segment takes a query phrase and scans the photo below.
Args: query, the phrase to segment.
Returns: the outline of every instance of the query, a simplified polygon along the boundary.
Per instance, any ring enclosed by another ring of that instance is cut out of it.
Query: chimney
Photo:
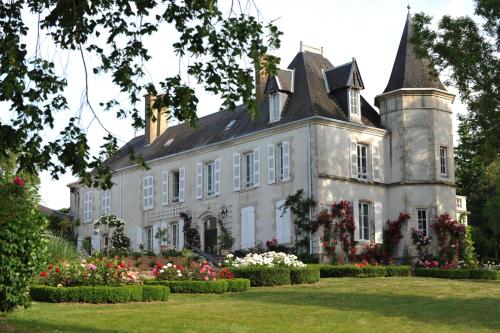
[[[267,78],[268,76],[266,72],[267,55],[263,55],[259,60],[259,62],[255,64],[255,82],[256,96],[257,104],[260,105],[260,104],[265,98],[266,97],[264,92],[266,87]]]
[[[160,110],[153,108],[155,102],[158,96],[148,94],[144,96],[145,98],[145,140],[146,144],[150,144],[158,137],[168,128],[167,113],[167,109],[163,108]]]

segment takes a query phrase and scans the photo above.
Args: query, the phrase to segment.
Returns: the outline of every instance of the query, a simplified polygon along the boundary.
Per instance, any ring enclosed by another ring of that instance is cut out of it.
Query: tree
[[[486,177],[487,168],[500,158],[500,82],[500,61],[498,52],[500,48],[500,7],[496,0],[476,0],[475,14],[479,16],[482,23],[478,23],[469,17],[452,18],[446,15],[440,20],[437,31],[430,28],[431,18],[422,13],[416,14],[413,21],[414,29],[412,41],[416,46],[417,53],[421,56],[429,55],[437,70],[448,75],[447,83],[456,86],[462,100],[467,106],[468,110],[467,114],[459,116],[459,144],[456,150],[456,173],[458,192],[468,196],[468,206],[471,212],[469,220],[472,225],[477,226],[479,232],[488,236],[482,240],[497,239],[493,249],[487,250],[488,246],[478,239],[477,248],[482,256],[498,254],[498,233],[492,231],[497,229],[498,211],[494,215],[487,213],[487,207],[496,207],[500,205],[498,187],[494,186],[492,180],[496,177]]]
[[[166,78],[158,85],[147,81],[143,64],[152,57],[143,42],[143,38],[157,33],[162,25],[172,25],[178,34],[178,39],[173,45],[176,55],[191,59],[185,69],[187,74],[211,93],[221,94],[223,109],[234,110],[237,101],[242,101],[254,117],[258,111],[253,92],[254,84],[253,69],[241,65],[246,61],[270,73],[275,72],[278,59],[271,56],[262,57],[271,49],[279,47],[279,32],[273,24],[265,25],[249,13],[254,4],[251,0],[244,4],[232,1],[227,15],[223,14],[216,0],[196,1],[152,0],[138,1],[116,0],[105,1],[45,0],[22,0],[16,1],[5,1],[0,4],[0,101],[9,104],[12,122],[0,122],[0,158],[4,157],[7,148],[16,154],[20,168],[32,173],[42,170],[49,170],[54,178],[70,169],[85,184],[107,188],[111,186],[111,172],[103,161],[117,150],[117,140],[109,131],[98,156],[90,156],[85,129],[79,126],[79,117],[68,117],[68,125],[54,141],[44,141],[40,133],[45,128],[54,126],[54,112],[70,112],[65,95],[67,80],[56,73],[54,63],[40,52],[39,37],[46,33],[59,49],[78,52],[85,70],[86,83],[90,75],[110,75],[114,84],[127,96],[129,105],[122,105],[118,97],[95,106],[89,98],[88,85],[84,95],[86,107],[105,130],[106,128],[99,120],[100,111],[115,111],[118,118],[131,117],[134,128],[141,128],[145,125],[137,106],[143,94],[163,94],[152,106],[159,110],[168,105],[167,116],[195,126],[197,121],[196,108],[198,100],[194,90],[180,73]],[[35,54],[28,54],[25,39],[29,29],[39,30]],[[27,12],[38,17],[36,26],[28,26]],[[91,56],[99,62],[92,68],[87,60]],[[130,157],[143,165],[142,159],[131,152]]]

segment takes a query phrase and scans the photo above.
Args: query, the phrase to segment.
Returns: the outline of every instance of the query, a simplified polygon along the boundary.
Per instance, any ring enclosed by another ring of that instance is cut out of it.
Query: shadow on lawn
[[[42,333],[51,332],[67,332],[90,333],[106,333],[119,332],[119,330],[109,329],[99,329],[94,326],[85,327],[80,324],[72,324],[67,322],[59,324],[53,323],[49,323],[43,320],[31,319],[11,318],[5,323],[7,327],[14,330],[6,330],[6,332],[18,333],[25,332],[33,333],[38,332]],[[3,332],[1,325],[0,326],[0,332]]]
[[[295,305],[332,308],[339,310],[358,311],[366,311],[375,313],[385,316],[405,317],[411,320],[428,323],[445,324],[451,326],[482,327],[497,330],[500,326],[500,298],[477,298],[435,297],[415,295],[380,294],[361,292],[357,293],[347,292],[337,292],[330,290],[303,288],[298,287],[281,290],[273,290],[271,294],[267,289],[257,290],[241,295],[242,300],[267,303],[277,303],[285,305]]]

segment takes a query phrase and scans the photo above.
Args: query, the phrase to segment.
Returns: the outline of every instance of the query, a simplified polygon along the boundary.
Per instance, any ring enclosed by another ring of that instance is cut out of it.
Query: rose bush
[[[187,266],[171,263],[163,264],[158,262],[151,273],[159,280],[177,281],[183,280],[188,281],[192,280],[205,281],[214,281],[218,279],[232,279],[234,274],[225,268],[218,269],[206,261],[200,263],[192,261],[194,262],[189,262]]]
[[[249,253],[243,258],[234,257],[234,255],[230,254],[226,256],[225,263],[229,266],[239,268],[237,267],[257,266],[280,267],[305,267],[306,265],[299,260],[295,255],[291,254],[287,254],[282,252],[277,252],[271,251],[265,253],[259,254],[255,254]]]

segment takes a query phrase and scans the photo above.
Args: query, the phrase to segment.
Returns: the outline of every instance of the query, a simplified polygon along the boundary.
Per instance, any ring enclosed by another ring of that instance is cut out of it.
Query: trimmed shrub
[[[493,271],[473,269],[472,270],[466,269],[448,269],[450,270],[435,268],[427,268],[429,269],[421,268],[417,268],[415,274],[416,276],[423,277],[443,278],[450,279],[488,279],[495,280],[500,279],[500,275],[499,272]]]
[[[146,284],[151,285],[160,285],[169,287],[171,293],[214,293],[219,294],[223,293],[228,289],[228,285],[227,280],[203,281],[180,281],[158,280],[150,280],[145,282]]]
[[[300,267],[294,267],[290,269],[290,278],[292,284],[298,284],[315,283],[320,280],[320,271],[319,266],[315,265],[313,266],[309,266],[298,268]]]
[[[65,287],[58,288],[50,286],[37,285],[30,287],[30,295],[33,300],[43,302],[53,302],[51,303],[66,302],[103,303],[122,303],[138,301],[166,301],[169,294],[168,288],[161,286],[148,286],[134,285],[114,287],[112,286],[87,286]]]
[[[228,286],[227,292],[241,292],[245,291],[249,289],[251,284],[249,279],[235,278],[237,279],[224,280],[227,282]]]
[[[140,299],[144,302],[157,301],[165,301],[167,300],[170,293],[170,291],[168,287],[161,285],[143,285],[142,288],[142,299]]]
[[[290,269],[285,267],[252,266],[246,266],[248,267],[233,268],[235,267],[229,269],[233,272],[235,277],[240,278],[245,278],[250,280],[252,287],[265,286],[273,286],[291,284],[290,275]]]
[[[321,278],[336,277],[383,277],[406,276],[410,276],[411,270],[409,266],[375,266],[357,267],[353,265],[333,265],[323,264],[319,265],[320,273]]]

